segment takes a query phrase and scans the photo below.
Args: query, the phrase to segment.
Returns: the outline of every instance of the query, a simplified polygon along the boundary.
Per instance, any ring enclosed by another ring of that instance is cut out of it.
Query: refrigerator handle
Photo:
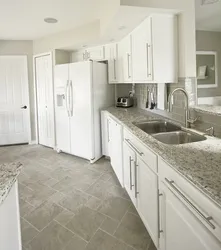
[[[73,116],[73,87],[72,80],[70,80],[70,89],[69,93],[70,107],[70,116]]]
[[[65,88],[65,98],[66,110],[69,118],[69,96],[68,91],[69,93],[68,89],[69,91],[69,81],[67,80]]]

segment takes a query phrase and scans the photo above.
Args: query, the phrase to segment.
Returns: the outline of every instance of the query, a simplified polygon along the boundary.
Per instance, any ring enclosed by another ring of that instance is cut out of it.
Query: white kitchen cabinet
[[[72,53],[72,62],[77,62],[86,60],[86,52],[83,48],[83,50],[79,50]]]
[[[119,69],[119,82],[124,83],[132,83],[132,60],[131,35],[128,35],[119,42],[118,47],[118,51]]]
[[[221,250],[221,244],[215,236],[208,231],[208,230],[197,218],[186,205],[186,204],[182,202],[182,198],[177,194],[172,191],[167,185],[162,182],[160,184],[160,192],[162,193],[161,200],[160,205],[161,203],[160,215],[161,213],[161,228],[162,232],[161,234],[160,249],[165,250],[185,250],[189,249],[194,250]]]
[[[118,59],[118,44],[114,43],[106,45],[105,46],[105,58],[108,62],[108,77],[109,83],[114,83],[114,84],[118,82],[118,66],[119,68]]]
[[[177,82],[177,66],[178,62],[177,57],[177,23],[176,16],[172,15],[153,15],[145,20],[131,33],[132,43],[132,58],[133,80],[134,83],[150,83],[148,82],[160,83]]]
[[[86,60],[92,59],[90,60],[100,61],[105,60],[105,47],[103,46],[97,46],[95,47],[87,48],[86,51],[86,58],[87,56]]]
[[[144,224],[146,227],[152,239],[156,246],[158,246],[159,242],[158,235],[159,237],[158,230],[158,217],[159,213],[158,200],[158,179],[157,174],[152,171],[146,163],[144,163],[142,159],[137,155],[136,163],[135,167],[136,167],[135,171],[137,180],[136,179],[135,184],[138,186],[135,186],[135,194],[137,193],[136,198],[137,196],[137,208],[138,212],[142,219]]]
[[[141,83],[153,81],[152,56],[152,42],[151,23],[152,19],[151,18],[147,18],[144,22],[139,25],[132,33],[131,35],[132,43],[133,65],[132,70],[133,68],[133,81],[137,83],[143,82]]]
[[[111,164],[118,179],[122,186],[123,186],[123,158],[122,160],[123,154],[123,147],[122,145],[123,141],[122,130],[122,126],[114,120],[113,119],[109,117],[108,119],[109,133],[109,153],[111,160]]]
[[[100,61],[105,60],[105,47],[103,46],[95,46],[97,47],[93,47],[76,51],[72,53],[72,62],[75,62],[89,60]]]
[[[131,149],[126,142],[123,142],[123,155],[124,173],[124,186],[134,205],[136,207],[135,189],[135,172],[136,156],[135,152]]]
[[[152,157],[147,157],[154,153],[152,153],[139,142],[128,132],[124,130],[123,156],[124,162],[124,185],[143,222],[152,238],[153,242],[157,247],[159,244],[158,234],[159,224],[158,217],[159,217],[158,194],[158,176],[152,169],[156,169],[153,165],[155,164]],[[142,160],[145,159],[145,162]]]
[[[221,209],[190,183],[170,167],[166,162],[159,158],[158,165],[159,163],[159,193],[161,194],[160,199],[160,228],[161,232],[160,237],[160,245],[162,250],[184,250],[188,249],[199,250],[221,250]]]

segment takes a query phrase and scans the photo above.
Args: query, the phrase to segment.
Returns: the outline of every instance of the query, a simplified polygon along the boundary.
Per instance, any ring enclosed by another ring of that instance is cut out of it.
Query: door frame
[[[53,136],[53,149],[55,149],[55,112],[54,93],[54,69],[53,52],[51,51],[47,52],[34,55],[33,58],[33,69],[34,87],[34,101],[35,119],[35,123],[36,125],[35,130],[36,140],[36,144],[39,144],[39,140],[38,121],[38,111],[37,94],[37,90],[36,73],[36,59],[40,57],[46,56],[50,56],[51,57],[52,67],[52,100],[53,104],[52,105],[53,109],[52,116]]]
[[[29,144],[32,144],[32,140],[31,127],[31,115],[30,111],[31,113],[30,100],[30,91],[29,93],[30,89],[29,87],[30,81],[28,67],[28,56],[26,55],[22,55],[23,54],[19,55],[0,55],[0,57],[21,57],[25,58],[25,69],[27,78],[26,87],[25,85],[26,91],[24,92],[26,92],[28,96],[26,96],[27,103],[28,109],[28,123],[27,127],[28,141]]]

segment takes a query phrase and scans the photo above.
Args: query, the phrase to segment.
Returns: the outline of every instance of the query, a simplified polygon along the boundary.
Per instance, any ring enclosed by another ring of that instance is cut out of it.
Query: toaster
[[[128,108],[133,106],[134,104],[134,99],[131,97],[118,97],[116,106],[119,107]]]

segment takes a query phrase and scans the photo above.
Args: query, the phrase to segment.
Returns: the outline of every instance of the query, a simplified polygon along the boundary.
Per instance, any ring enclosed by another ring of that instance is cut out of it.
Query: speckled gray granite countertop
[[[193,106],[189,107],[195,110],[200,112],[209,114],[219,116],[221,116],[221,106],[208,105],[204,104],[206,105],[201,105]]]
[[[20,163],[8,163],[4,164],[0,164],[0,205],[3,203],[9,193],[19,174],[21,170],[22,166],[22,164]]]
[[[135,108],[125,109],[111,107],[106,110],[129,130],[145,144],[161,157],[177,171],[214,201],[221,207],[221,140],[211,137],[207,137],[207,140],[203,141],[179,145],[169,145],[161,143],[135,126],[133,122],[155,119],[160,116],[147,111]]]

